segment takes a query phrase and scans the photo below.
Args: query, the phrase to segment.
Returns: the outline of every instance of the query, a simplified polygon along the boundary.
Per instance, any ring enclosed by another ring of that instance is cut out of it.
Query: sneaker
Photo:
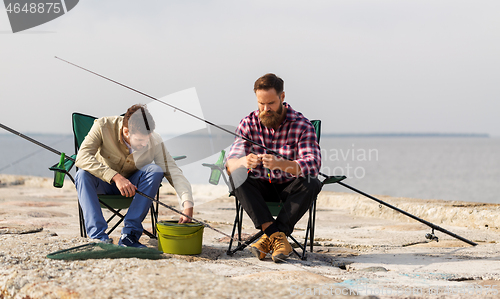
[[[137,238],[133,235],[129,234],[122,234],[120,239],[118,243],[118,245],[125,247],[145,248],[146,248],[146,246],[140,243]]]
[[[287,239],[286,235],[282,232],[274,232],[270,237],[272,254],[272,258],[275,263],[279,263],[285,261],[289,256],[292,252],[292,248],[290,244]]]
[[[90,239],[91,242],[101,243],[108,244],[113,244],[113,239],[111,238],[104,238],[100,239]]]
[[[270,253],[271,247],[271,241],[269,237],[265,234],[260,238],[260,239],[249,247],[249,249],[259,260],[263,260],[266,257],[267,253]]]

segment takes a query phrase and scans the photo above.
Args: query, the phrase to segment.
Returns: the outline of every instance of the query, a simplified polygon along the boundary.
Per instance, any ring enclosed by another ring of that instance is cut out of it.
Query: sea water
[[[409,138],[328,138],[321,140],[323,156],[323,170],[333,174],[343,174],[349,177],[344,182],[367,193],[403,197],[481,202],[500,203],[500,138],[456,138],[452,137],[430,138],[419,137]],[[341,191],[345,187],[335,186],[332,190]]]
[[[321,139],[322,157],[322,172],[329,175],[344,175],[348,177],[344,183],[372,195],[387,195],[401,197],[495,203],[500,203],[500,138],[416,137],[327,137]],[[0,174],[10,174],[52,177],[53,173],[47,169],[59,161],[59,157],[53,153],[12,134],[0,134]],[[206,137],[190,137],[166,140],[167,147],[171,155],[185,155],[189,158],[177,162],[186,176],[192,184],[207,184],[211,171],[200,164],[216,162],[220,150],[229,146],[233,139],[229,134],[224,140],[213,141]],[[73,136],[69,135],[53,135],[38,134],[29,136],[66,154],[74,154]],[[352,192],[342,186],[335,184],[325,186],[324,190],[343,192]]]

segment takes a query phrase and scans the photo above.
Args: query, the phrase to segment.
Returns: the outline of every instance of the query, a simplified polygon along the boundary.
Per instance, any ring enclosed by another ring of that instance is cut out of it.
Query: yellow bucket
[[[199,223],[186,223],[180,224],[175,221],[161,221],[157,223],[158,241],[158,249],[165,253],[176,254],[191,255],[200,254],[202,250],[202,243],[204,226]]]

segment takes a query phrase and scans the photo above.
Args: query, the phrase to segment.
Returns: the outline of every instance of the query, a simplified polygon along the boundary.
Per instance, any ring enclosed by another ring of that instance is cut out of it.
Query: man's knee
[[[76,174],[75,177],[75,184],[78,189],[78,186],[85,182],[89,180],[93,180],[95,178],[93,175],[86,171],[82,169],[79,169]]]
[[[75,182],[77,182],[81,180],[82,180],[82,179],[85,175],[85,171],[83,169],[79,169],[76,173],[75,178]]]
[[[309,176],[304,178],[303,178],[302,182],[303,186],[309,190],[314,194],[318,194],[321,190],[322,188],[322,184],[320,180],[317,177],[313,177]]]
[[[140,170],[149,174],[158,174],[161,176],[163,176],[163,171],[161,167],[155,164],[150,164],[143,166]]]
[[[159,185],[163,179],[164,173],[161,167],[155,164],[150,164],[141,168],[141,172],[144,173],[140,176],[146,181],[152,183],[156,183]]]

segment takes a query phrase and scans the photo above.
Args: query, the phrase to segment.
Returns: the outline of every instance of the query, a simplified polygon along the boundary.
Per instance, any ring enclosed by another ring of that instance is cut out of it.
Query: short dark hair
[[[284,80],[272,73],[269,73],[265,75],[256,80],[254,86],[254,93],[258,90],[266,90],[266,91],[272,88],[274,88],[277,94],[279,94],[283,92],[284,88]]]
[[[144,135],[150,134],[155,128],[155,123],[152,116],[145,105],[141,104],[137,104],[130,107],[125,114],[123,120],[123,126],[128,128],[131,134],[140,133]]]

